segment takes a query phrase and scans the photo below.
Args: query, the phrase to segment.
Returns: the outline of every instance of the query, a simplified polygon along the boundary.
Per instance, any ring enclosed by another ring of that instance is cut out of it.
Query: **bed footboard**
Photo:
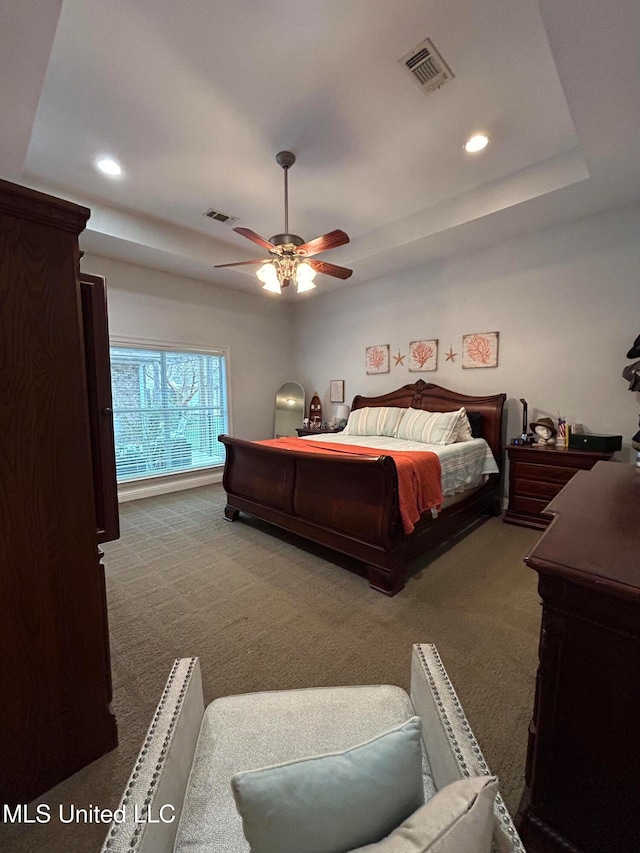
[[[219,440],[225,445],[227,455],[223,483],[229,501],[224,516],[233,522],[240,510],[368,562],[377,563],[380,555],[387,553],[404,539],[398,504],[398,477],[393,459],[387,456],[347,457],[328,453],[306,454],[221,435]]]

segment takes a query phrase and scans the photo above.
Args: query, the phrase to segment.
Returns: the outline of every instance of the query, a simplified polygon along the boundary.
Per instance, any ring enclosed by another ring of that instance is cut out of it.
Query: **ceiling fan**
[[[270,252],[272,258],[216,265],[216,268],[261,264],[256,274],[263,283],[264,289],[278,293],[293,282],[297,287],[298,293],[315,287],[313,280],[317,272],[342,279],[348,279],[352,274],[352,270],[321,260],[312,259],[314,256],[349,242],[349,237],[344,231],[337,229],[307,242],[297,235],[289,233],[288,218],[288,169],[295,163],[296,157],[291,151],[281,151],[276,156],[276,160],[284,171],[284,194],[285,216],[284,233],[276,235],[267,240],[248,228],[238,227],[232,229]]]

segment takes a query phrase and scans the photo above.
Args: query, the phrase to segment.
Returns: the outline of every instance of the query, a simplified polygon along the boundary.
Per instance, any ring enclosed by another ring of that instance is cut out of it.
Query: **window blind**
[[[117,476],[118,482],[221,465],[224,461],[224,448],[217,440],[217,435],[228,431],[228,414],[225,357],[223,353],[212,354],[137,347],[112,346],[110,350]]]

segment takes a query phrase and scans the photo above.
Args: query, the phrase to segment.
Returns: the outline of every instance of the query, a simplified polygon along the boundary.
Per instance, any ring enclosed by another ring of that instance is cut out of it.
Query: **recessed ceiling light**
[[[489,137],[481,132],[470,137],[464,144],[464,148],[467,153],[478,153],[486,148],[490,141]]]
[[[110,176],[120,176],[122,169],[118,162],[109,157],[104,157],[96,160],[96,167],[104,173]]]

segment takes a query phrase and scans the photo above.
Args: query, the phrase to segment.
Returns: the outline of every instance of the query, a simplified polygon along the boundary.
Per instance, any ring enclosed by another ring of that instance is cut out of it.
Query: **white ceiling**
[[[307,0],[46,0],[0,0],[0,109],[5,119],[0,144],[0,175],[83,202],[93,211],[81,245],[87,250],[259,293],[254,267],[215,270],[213,264],[263,257],[263,250],[202,213],[212,207],[240,218],[237,223],[266,237],[284,231],[283,174],[274,157],[281,149],[293,150],[298,160],[289,173],[289,229],[307,240],[338,227],[348,232],[352,243],[320,257],[355,270],[347,283],[319,275],[317,292],[364,282],[442,256],[640,198],[640,0]],[[429,36],[456,76],[427,97],[397,61]],[[470,157],[461,148],[466,137],[482,128],[493,140],[486,152]],[[94,160],[104,153],[118,158],[125,173],[112,180],[94,170]]]

